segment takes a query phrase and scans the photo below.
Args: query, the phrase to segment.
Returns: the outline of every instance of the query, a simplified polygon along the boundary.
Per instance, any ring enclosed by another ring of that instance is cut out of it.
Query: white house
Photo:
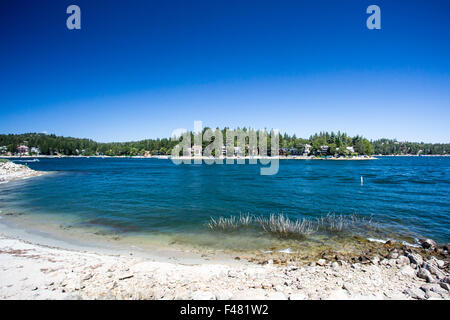
[[[307,144],[304,146],[304,150],[303,155],[306,156],[310,153],[310,151],[311,145]]]
[[[356,151],[354,151],[354,147],[352,146],[348,147],[345,148],[350,152],[353,153]]]

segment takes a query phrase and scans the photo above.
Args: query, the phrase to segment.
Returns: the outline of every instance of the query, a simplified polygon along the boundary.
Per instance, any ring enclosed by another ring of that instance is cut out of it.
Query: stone
[[[93,274],[88,274],[84,276],[83,279],[85,281],[86,281],[92,278],[93,276]]]
[[[450,291],[450,286],[449,284],[444,282],[440,282],[440,284],[441,288],[446,289],[444,290]]]
[[[388,265],[392,266],[396,266],[397,262],[396,259],[389,259],[388,261]]]
[[[349,294],[351,294],[355,292],[356,291],[354,287],[350,284],[348,283],[344,283],[342,287],[343,289],[347,290]]]
[[[410,263],[410,261],[408,257],[402,255],[401,257],[400,255],[397,261],[397,264],[400,265],[409,265]]]
[[[378,256],[374,256],[376,257],[373,257],[371,261],[374,265],[378,265],[380,261],[380,258]]]
[[[418,299],[422,300],[426,299],[426,295],[424,291],[420,289],[416,288],[411,288],[404,291],[404,292],[410,296],[410,297],[414,299]]]
[[[392,251],[388,254],[387,258],[390,259],[397,259],[399,256],[398,252],[394,251]]]
[[[298,269],[298,266],[294,264],[290,264],[289,266],[288,264],[287,271],[294,271]]]
[[[385,243],[385,246],[390,247],[394,245],[395,245],[395,241],[391,240],[387,240]]]
[[[339,269],[339,263],[337,262],[333,262],[331,266],[332,266],[332,269],[337,270]]]
[[[442,296],[439,294],[432,291],[428,291],[427,293],[426,291],[426,299],[429,300],[438,300],[442,299]]]
[[[326,264],[326,260],[324,259],[320,259],[317,261],[317,265],[322,266],[324,266]]]
[[[400,274],[412,277],[415,276],[416,271],[408,265],[406,265],[401,268],[399,272]]]
[[[359,261],[362,263],[368,263],[370,260],[365,256],[361,256],[358,258],[358,262]]]
[[[444,268],[445,264],[446,263],[442,260],[440,260],[434,257],[431,257],[433,258],[429,260],[431,261],[427,261],[441,269]]]
[[[431,239],[419,239],[419,241],[421,244],[423,248],[428,249],[432,249],[430,250],[437,248],[437,245],[435,241]]]
[[[443,279],[445,278],[445,274],[435,266],[432,265],[432,263],[429,263],[427,262],[423,264],[423,267],[428,270],[428,271],[439,279]]]
[[[446,290],[442,288],[439,284],[434,284],[428,283],[423,285],[419,288],[422,290],[427,294],[429,294],[430,291],[442,295],[442,294],[446,294]]]
[[[420,268],[417,274],[418,277],[424,279],[428,282],[434,282],[434,279],[431,274],[428,270],[424,268]]]
[[[416,264],[418,266],[422,266],[423,262],[423,258],[420,255],[412,253],[410,253],[406,256],[409,258],[411,264]]]
[[[388,259],[384,259],[380,261],[380,264],[383,265],[388,265],[389,264],[389,260]]]

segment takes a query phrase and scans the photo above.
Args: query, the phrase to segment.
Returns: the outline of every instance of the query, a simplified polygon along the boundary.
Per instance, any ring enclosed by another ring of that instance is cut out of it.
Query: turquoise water
[[[450,157],[384,157],[377,160],[353,161],[281,160],[279,174],[272,176],[259,176],[259,165],[174,165],[170,160],[152,159],[116,159],[82,158],[43,159],[27,164],[33,169],[56,173],[27,180],[0,185],[0,208],[2,214],[13,212],[40,219],[45,223],[53,223],[108,234],[146,238],[159,237],[213,246],[265,248],[270,247],[270,241],[283,241],[278,237],[261,230],[243,229],[233,232],[212,231],[206,226],[212,217],[246,214],[261,216],[281,213],[293,220],[302,218],[313,219],[332,213],[346,217],[353,216],[371,223],[361,222],[358,227],[350,228],[341,233],[351,237],[351,232],[367,237],[384,239],[395,238],[412,240],[419,237],[430,237],[441,243],[450,242]],[[338,231],[333,234],[320,232],[313,237],[324,239],[340,236]],[[360,176],[365,178],[361,186]]]

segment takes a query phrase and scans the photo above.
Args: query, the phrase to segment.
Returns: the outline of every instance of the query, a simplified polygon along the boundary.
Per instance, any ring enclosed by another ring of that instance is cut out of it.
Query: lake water
[[[49,175],[0,185],[0,215],[17,214],[36,219],[43,224],[75,229],[107,236],[125,237],[214,248],[267,250],[271,248],[292,248],[297,243],[323,243],[356,236],[377,239],[393,238],[413,242],[420,237],[430,237],[441,243],[450,242],[450,157],[383,157],[376,160],[354,161],[281,160],[279,174],[271,176],[260,176],[259,165],[175,165],[169,160],[154,159],[70,158],[48,159],[27,163],[32,169],[56,172]],[[306,219],[313,221],[330,214],[346,219],[351,217],[358,222],[342,230],[322,230],[298,239],[287,239],[258,228],[239,228],[235,230],[210,230],[207,225],[211,218],[235,216],[250,214],[258,218],[280,213],[292,220]],[[361,175],[365,182],[361,186]]]

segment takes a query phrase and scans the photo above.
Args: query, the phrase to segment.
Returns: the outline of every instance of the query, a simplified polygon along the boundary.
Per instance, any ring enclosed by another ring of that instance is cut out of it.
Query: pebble
[[[322,266],[324,266],[326,264],[326,260],[324,259],[320,259],[317,261],[317,265]]]

